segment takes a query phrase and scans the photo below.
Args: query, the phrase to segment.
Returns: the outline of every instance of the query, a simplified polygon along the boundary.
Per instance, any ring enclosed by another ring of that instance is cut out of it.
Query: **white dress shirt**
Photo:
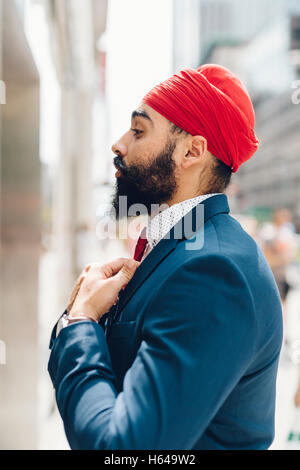
[[[143,261],[150,252],[159,242],[172,228],[177,222],[181,219],[194,207],[202,202],[206,199],[221,193],[210,194],[202,195],[189,199],[180,202],[171,206],[160,212],[151,219],[149,221],[146,230],[146,237],[148,241],[141,261]]]

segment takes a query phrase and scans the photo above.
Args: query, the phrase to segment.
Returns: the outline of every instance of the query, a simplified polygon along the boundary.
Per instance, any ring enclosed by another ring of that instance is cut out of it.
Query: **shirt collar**
[[[159,213],[149,220],[146,231],[146,236],[149,244],[152,249],[171,229],[174,225],[190,211],[194,207],[202,202],[206,199],[221,193],[210,194],[202,195],[189,199],[180,202],[171,206]]]

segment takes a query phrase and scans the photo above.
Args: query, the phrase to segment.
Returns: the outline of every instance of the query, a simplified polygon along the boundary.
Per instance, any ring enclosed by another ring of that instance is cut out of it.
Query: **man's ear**
[[[207,141],[205,137],[199,135],[197,136],[193,136],[191,140],[190,156],[196,157],[200,157],[206,153],[207,151]]]
[[[182,165],[185,169],[186,168],[198,163],[201,158],[207,153],[207,141],[204,137],[199,135],[200,136],[193,136],[190,141],[189,146],[184,157],[183,156]]]

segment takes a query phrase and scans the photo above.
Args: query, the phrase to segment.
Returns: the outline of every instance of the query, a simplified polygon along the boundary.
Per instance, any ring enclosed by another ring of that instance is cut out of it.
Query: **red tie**
[[[137,242],[134,255],[134,260],[141,261],[143,255],[148,241],[147,242],[146,233],[146,227],[144,227]]]

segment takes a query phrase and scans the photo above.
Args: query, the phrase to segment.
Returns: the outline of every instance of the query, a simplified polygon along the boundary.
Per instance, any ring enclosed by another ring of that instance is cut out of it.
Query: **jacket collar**
[[[217,194],[205,194],[198,196],[182,201],[171,206],[160,212],[149,220],[147,227],[147,237],[148,243],[152,250],[156,244],[157,245],[162,238],[170,231],[172,227],[197,205],[204,201],[204,200]]]

